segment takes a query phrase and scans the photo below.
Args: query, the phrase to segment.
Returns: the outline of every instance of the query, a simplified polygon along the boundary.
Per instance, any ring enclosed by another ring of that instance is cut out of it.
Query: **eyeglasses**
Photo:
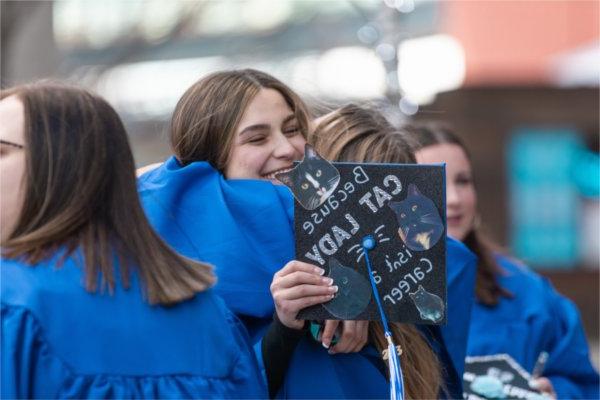
[[[2,144],[14,147],[21,149],[25,148],[23,147],[25,146],[17,143],[16,143],[0,139],[0,144]]]

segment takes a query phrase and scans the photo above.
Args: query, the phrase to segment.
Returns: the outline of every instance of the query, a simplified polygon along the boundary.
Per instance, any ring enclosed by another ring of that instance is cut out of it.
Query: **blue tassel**
[[[397,354],[396,347],[393,342],[391,334],[387,331],[385,335],[388,342],[388,361],[390,384],[390,400],[404,400],[404,395],[403,378],[402,371],[400,365],[400,361]]]
[[[396,347],[393,341],[393,337],[388,325],[387,319],[380,300],[379,294],[374,280],[369,255],[369,250],[372,250],[375,246],[376,242],[372,236],[368,235],[363,239],[362,243],[365,256],[365,259],[373,292],[378,308],[388,344],[388,361],[390,385],[390,400],[404,400],[404,395],[403,376],[400,361],[397,354]]]

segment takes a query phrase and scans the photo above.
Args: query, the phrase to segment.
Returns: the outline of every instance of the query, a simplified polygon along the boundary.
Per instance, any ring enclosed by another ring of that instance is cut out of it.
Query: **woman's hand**
[[[294,260],[289,262],[279,271],[274,275],[272,283],[270,287],[271,293],[274,300],[276,312],[279,319],[287,328],[300,329],[304,326],[304,320],[299,320],[296,318],[299,311],[306,307],[329,301],[333,298],[338,289],[334,284],[331,278],[323,277],[324,270],[314,265]]]
[[[329,348],[329,354],[358,352],[365,346],[368,340],[368,335],[369,321],[358,321],[346,320],[342,321],[336,320],[326,320],[321,337],[321,341],[324,347]],[[341,335],[338,342],[334,346],[330,348],[330,345],[336,331],[341,322],[342,327],[341,331]]]
[[[530,386],[535,389],[539,390],[541,393],[550,398],[555,399],[557,398],[557,395],[550,380],[544,377],[539,377],[530,382]]]

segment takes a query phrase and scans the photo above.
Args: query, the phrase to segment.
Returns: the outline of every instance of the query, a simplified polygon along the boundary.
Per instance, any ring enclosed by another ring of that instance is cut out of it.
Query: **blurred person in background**
[[[405,129],[408,141],[413,145],[418,163],[446,163],[447,219],[449,235],[465,243],[478,257],[477,277],[475,288],[476,300],[473,306],[467,355],[474,356],[508,354],[526,370],[532,372],[541,352],[547,352],[549,356],[541,377],[533,381],[533,385],[546,394],[562,399],[597,399],[599,395],[599,377],[590,361],[588,347],[577,308],[572,302],[555,291],[551,284],[519,261],[504,254],[481,234],[477,206],[477,196],[471,162],[467,149],[460,138],[446,127],[433,125],[407,125]]]
[[[6,398],[256,398],[267,396],[254,353],[248,342],[246,331],[210,288],[216,282],[211,265],[187,259],[173,252],[153,230],[145,217],[137,195],[133,159],[126,133],[119,117],[106,101],[83,90],[52,83],[36,83],[2,91],[0,103],[0,209],[2,218],[1,315],[1,397]]]

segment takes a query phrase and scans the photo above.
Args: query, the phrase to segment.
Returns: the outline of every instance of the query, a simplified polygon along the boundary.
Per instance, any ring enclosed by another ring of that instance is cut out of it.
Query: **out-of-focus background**
[[[593,0],[549,1],[301,0],[172,0],[65,0],[61,1],[1,1],[1,79],[3,87],[44,77],[60,78],[88,87],[106,97],[119,111],[129,131],[138,166],[162,160],[170,154],[165,128],[174,106],[187,87],[206,74],[216,70],[249,67],[271,72],[302,94],[315,107],[331,106],[349,101],[376,101],[392,120],[441,120],[452,123],[471,148],[483,220],[490,236],[552,280],[557,289],[578,303],[598,366],[600,221],[599,100],[600,72],[600,2]]]

